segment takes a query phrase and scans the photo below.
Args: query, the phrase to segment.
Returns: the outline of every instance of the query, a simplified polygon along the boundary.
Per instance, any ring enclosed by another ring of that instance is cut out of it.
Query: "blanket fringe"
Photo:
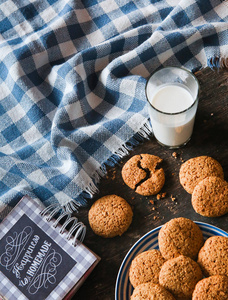
[[[86,207],[88,204],[88,200],[92,198],[95,194],[99,192],[98,185],[101,178],[107,174],[107,167],[113,167],[120,163],[121,159],[125,156],[129,154],[135,147],[151,137],[152,133],[150,125],[149,120],[147,120],[140,129],[129,141],[124,144],[94,173],[91,180],[88,185],[83,188],[84,192],[81,193],[77,198],[78,199],[73,199],[70,203],[66,204],[64,208],[72,212],[78,212],[78,208],[81,206]]]
[[[207,60],[207,66],[211,68],[212,69],[217,68],[215,69],[224,68],[228,68],[228,58],[222,57],[221,58],[217,57],[214,57]]]
[[[221,58],[220,61],[220,67],[223,68],[228,68],[228,58]]]

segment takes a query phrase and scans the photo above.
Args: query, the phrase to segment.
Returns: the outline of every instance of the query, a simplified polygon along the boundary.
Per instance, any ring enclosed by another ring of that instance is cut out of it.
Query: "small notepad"
[[[42,208],[35,200],[24,196],[18,204],[2,222],[0,225],[0,292],[6,299],[15,300],[23,300],[27,299],[32,300],[46,300],[70,299],[87,277],[98,262],[100,258],[85,246],[79,241],[73,246],[72,241],[67,239],[67,231],[60,233],[61,226],[53,227],[52,220],[48,221],[46,216],[41,216]]]

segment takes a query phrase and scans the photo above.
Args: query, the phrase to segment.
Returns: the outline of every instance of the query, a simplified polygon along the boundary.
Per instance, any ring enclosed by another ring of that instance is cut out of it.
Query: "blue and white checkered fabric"
[[[220,66],[228,56],[228,1],[212,0],[141,0],[135,1],[121,0],[0,0],[0,177],[0,188],[1,210],[12,208],[24,194],[40,198],[45,205],[58,202],[62,205],[79,203],[96,192],[98,179],[105,173],[105,165],[114,163],[133,145],[148,134],[150,127],[147,123],[148,117],[144,90],[147,77],[159,67],[168,65],[183,66],[192,71],[208,66]]]

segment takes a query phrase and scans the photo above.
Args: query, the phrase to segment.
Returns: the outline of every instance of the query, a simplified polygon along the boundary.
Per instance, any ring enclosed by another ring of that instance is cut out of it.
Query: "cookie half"
[[[130,299],[133,300],[144,300],[142,299],[149,300],[175,300],[171,293],[170,293],[164,288],[158,284],[155,284],[151,282],[146,283],[142,284],[141,284],[135,288],[132,295]]]
[[[194,189],[192,196],[192,205],[195,211],[199,214],[203,216],[210,217],[216,217],[221,216],[228,213],[228,183],[220,178],[218,177],[212,176],[206,178],[199,183]]]
[[[196,285],[193,293],[192,300],[227,300],[228,298],[228,277],[221,275],[216,275],[205,278],[199,281]]]
[[[219,162],[212,158],[213,157],[205,156],[200,156],[198,157],[192,158],[188,160],[184,163],[181,166],[179,173],[179,178],[180,182],[183,187],[188,193],[192,194],[194,189],[198,183],[207,177],[211,176],[215,176],[224,179],[224,173],[222,167]]]
[[[122,177],[126,185],[135,190],[135,192],[144,196],[154,195],[158,193],[162,188],[165,182],[165,176],[163,168],[158,168],[158,166],[163,160],[159,157],[154,155],[146,154],[142,154],[140,155],[136,155],[130,158],[125,164],[122,169]]]
[[[128,229],[132,221],[133,214],[132,210],[130,206],[126,200],[116,195],[107,195],[97,200],[91,207],[88,215],[89,223],[94,233],[100,236],[107,238],[111,238],[119,235],[120,236]]]
[[[131,283],[134,288],[140,284],[145,283],[151,281],[154,283],[158,283],[159,281],[159,274],[161,267],[165,261],[165,260],[162,256],[160,251],[156,249],[152,249],[152,250],[145,251],[136,256],[133,260],[130,267],[129,274],[129,279]]]
[[[220,236],[213,236],[209,238],[208,238],[201,249],[200,250],[198,256],[198,262],[205,276],[219,275],[223,275],[228,276],[228,237]]]
[[[186,218],[181,217],[172,219],[163,225],[159,232],[158,237],[159,248],[163,257],[166,259],[177,257],[180,255],[188,256],[196,261],[198,253],[204,242],[202,232],[197,224],[190,220]]]
[[[165,262],[162,267],[159,276],[159,284],[161,285],[174,295],[175,299],[180,300],[186,299],[191,299],[192,294],[197,283],[197,282],[203,278],[202,272],[199,265],[189,257],[183,256],[181,256],[171,259]]]

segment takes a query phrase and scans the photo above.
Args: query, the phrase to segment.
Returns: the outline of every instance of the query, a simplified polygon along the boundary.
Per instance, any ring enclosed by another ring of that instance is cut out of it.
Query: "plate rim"
[[[118,289],[121,273],[124,265],[126,261],[134,249],[140,242],[146,238],[146,236],[152,234],[152,233],[157,231],[160,230],[165,223],[162,225],[158,226],[151,230],[146,233],[133,244],[124,257],[120,266],[118,272],[116,279],[115,290],[115,300],[120,300],[118,297],[117,292],[118,294]],[[205,222],[197,221],[192,221],[195,223],[202,226],[213,229],[218,231],[222,234],[228,237],[228,232],[216,226]]]

